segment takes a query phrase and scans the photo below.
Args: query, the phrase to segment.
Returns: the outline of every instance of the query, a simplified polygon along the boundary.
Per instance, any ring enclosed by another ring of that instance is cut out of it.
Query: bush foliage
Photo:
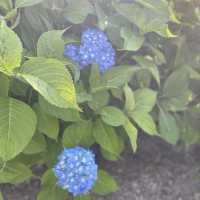
[[[62,149],[73,148],[77,146],[99,150],[104,158],[111,161],[117,161],[124,149],[129,144],[136,153],[138,135],[141,131],[152,136],[162,138],[172,145],[181,144],[186,147],[200,141],[200,53],[200,4],[198,0],[58,0],[0,0],[0,154],[1,162],[0,183],[9,183],[16,184],[27,181],[36,176],[31,170],[34,165],[45,165],[47,170],[41,178],[41,191],[38,195],[38,200],[46,200],[47,196],[51,200],[65,200],[70,194],[58,187],[56,178],[52,170]],[[69,58],[64,57],[64,47],[69,44],[80,45],[82,32],[89,27],[97,27],[105,32],[116,51],[116,65],[102,73],[96,62],[83,69]],[[78,200],[89,200],[94,195],[106,195],[117,190],[118,186],[116,182],[109,174],[99,167],[98,179],[90,194],[74,198]]]

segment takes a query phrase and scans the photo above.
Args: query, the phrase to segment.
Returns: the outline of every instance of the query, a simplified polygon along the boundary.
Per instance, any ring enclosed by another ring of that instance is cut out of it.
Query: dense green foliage
[[[57,187],[55,178],[51,169],[55,163],[57,155],[65,147],[83,146],[99,149],[104,158],[115,162],[128,144],[132,146],[133,152],[137,152],[137,138],[141,131],[154,137],[159,137],[174,145],[180,144],[186,147],[200,141],[200,21],[200,2],[196,0],[133,0],[131,4],[124,0],[4,0],[0,0],[0,156],[1,160],[0,183],[10,183],[15,184],[26,181],[35,176],[31,171],[31,167],[38,164],[44,164],[48,169],[41,178],[42,184],[42,189],[38,196],[38,200],[46,200],[47,196],[52,200],[63,200],[67,198],[66,192]],[[117,52],[117,64],[103,75],[99,73],[98,67],[94,65],[87,69],[81,71],[77,65],[63,56],[64,45],[70,43],[80,43],[80,33],[87,27],[97,26],[106,32]],[[106,195],[117,190],[118,186],[114,179],[106,172],[100,169],[99,178],[90,196],[78,197],[77,200],[90,200],[94,194]]]

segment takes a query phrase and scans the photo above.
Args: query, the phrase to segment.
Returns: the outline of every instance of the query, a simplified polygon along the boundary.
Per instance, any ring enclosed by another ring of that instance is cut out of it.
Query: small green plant
[[[181,144],[186,147],[199,141],[200,137],[200,89],[200,40],[199,36],[200,24],[200,5],[198,1],[189,0],[93,0],[0,0],[0,158],[1,162],[0,183],[6,183],[17,184],[29,180],[33,177],[41,179],[41,190],[38,196],[38,200],[64,200],[72,197],[77,200],[90,200],[96,195],[107,195],[118,190],[119,186],[112,176],[98,166],[93,154],[98,151],[105,159],[116,162],[126,147],[131,146],[134,154],[138,147],[137,139],[140,132],[161,138],[173,145]],[[45,165],[46,171],[41,178],[36,176],[31,170],[34,165]]]

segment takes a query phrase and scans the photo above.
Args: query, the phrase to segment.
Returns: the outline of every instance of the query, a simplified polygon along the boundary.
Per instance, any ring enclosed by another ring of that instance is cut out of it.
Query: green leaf
[[[125,145],[124,146],[124,141],[122,137],[119,137],[119,141],[118,150],[117,156],[116,154],[113,154],[106,150],[102,148],[100,149],[101,151],[101,153],[104,159],[105,158],[106,160],[113,161],[117,161],[119,159],[119,155],[121,154],[124,149]]]
[[[37,200],[46,200],[48,196],[48,200],[64,200],[68,198],[68,195],[66,191],[64,190],[63,190],[57,186],[57,181],[55,175],[53,173],[52,169],[48,169],[50,170],[46,171],[42,178],[42,188],[38,195]]]
[[[47,141],[47,150],[45,156],[45,162],[49,168],[51,168],[56,164],[58,155],[59,155],[63,148],[60,141],[58,142],[54,140],[48,138]]]
[[[136,51],[140,49],[143,44],[145,38],[143,37],[145,36],[141,36],[133,31],[131,28],[126,27],[122,27],[120,32],[121,36],[124,40],[124,45],[123,49],[125,50],[132,51]]]
[[[10,162],[6,163],[4,168],[3,169],[0,173],[0,183],[7,183],[18,184],[28,180],[33,176],[32,172],[28,167],[21,163],[17,162]]]
[[[98,91],[104,90],[108,90],[114,88],[119,88],[119,87],[124,85],[124,84],[128,83],[131,78],[138,69],[138,68],[131,66],[116,66],[109,70],[102,76],[100,81],[99,84],[98,84],[94,86],[92,84],[91,92],[94,93]]]
[[[133,56],[134,60],[144,69],[148,70],[152,75],[153,77],[156,81],[159,87],[160,85],[160,77],[158,68],[153,61],[153,60],[140,56]]]
[[[165,110],[160,109],[159,118],[159,132],[162,138],[164,139],[171,144],[173,144],[175,145],[179,139],[180,135],[180,131],[178,126],[176,120],[173,115],[168,112],[163,111]]]
[[[10,84],[9,78],[3,74],[1,72],[0,74],[0,96],[7,97],[8,95]]]
[[[25,154],[35,154],[43,152],[46,150],[46,142],[45,138],[42,134],[38,133],[36,133],[33,137],[30,143],[26,147],[23,152]]]
[[[0,97],[0,125],[0,157],[5,161],[7,161],[13,158],[21,152],[22,152],[25,147],[27,146],[31,139],[35,131],[36,127],[36,116],[32,109],[26,104],[22,102],[12,98],[6,98]]]
[[[135,110],[139,111],[140,112],[150,112],[152,110],[156,103],[157,96],[157,92],[156,92],[152,90],[147,88],[142,88],[144,89],[139,89],[134,92],[135,100]]]
[[[76,122],[81,120],[79,112],[77,110],[68,108],[69,109],[60,108],[53,105],[47,102],[43,97],[39,96],[39,104],[41,108],[43,111],[44,112],[48,115],[50,115],[59,119],[62,119],[63,121],[70,122]]]
[[[18,77],[25,79],[33,88],[37,91],[49,102],[54,105],[58,107],[65,108],[78,108],[76,101],[76,98],[74,85],[70,74],[65,67],[64,64],[59,61],[54,59],[38,58],[31,58],[31,59],[24,63],[19,73],[18,72]]]
[[[125,100],[125,104],[124,108],[126,112],[129,111],[133,111],[135,107],[135,102],[134,93],[130,87],[129,88],[128,84],[126,84],[123,89],[124,90]]]
[[[14,69],[20,66],[22,57],[22,50],[23,50],[21,42],[17,35],[16,35],[14,31],[13,31],[8,27],[4,21],[0,21],[0,71],[1,71],[9,75],[13,73]]]
[[[92,101],[89,101],[88,103],[89,107],[95,111],[97,111],[101,109],[101,108],[105,106],[109,103],[110,97],[109,93],[106,91],[101,91],[94,93],[92,96]]]
[[[98,175],[98,179],[92,191],[97,194],[100,195],[107,195],[111,193],[116,192],[118,190],[118,186],[116,182],[113,178],[112,176],[111,176],[106,172],[102,170],[99,170]]]
[[[169,76],[165,82],[163,89],[163,94],[165,97],[169,97],[169,98],[173,97],[177,97],[181,96],[187,92],[188,92],[189,80],[189,74],[187,69],[183,68],[182,68],[175,71]]]
[[[0,8],[4,9],[4,10],[8,11],[12,9],[12,0],[1,0],[0,3]]]
[[[0,190],[0,200],[4,200],[2,192]]]
[[[137,150],[138,145],[137,144],[138,132],[136,128],[134,126],[127,117],[126,122],[123,127],[124,127],[125,130],[128,136],[129,136],[130,142],[132,146],[133,152],[136,152]]]
[[[46,32],[41,35],[38,41],[37,46],[37,55],[41,57],[52,58],[63,59],[64,46],[65,44],[64,40],[62,38],[63,30],[53,30]]]
[[[58,140],[57,139],[59,132],[59,120],[54,117],[47,114],[41,109],[40,105],[36,103],[33,107],[37,115],[38,122],[37,125],[37,129],[42,133],[43,133],[52,139]]]
[[[169,37],[168,30],[169,32],[167,24],[170,20],[170,14],[168,9],[168,5],[167,1],[163,0],[137,0],[137,1],[130,4],[118,3],[117,2],[113,4],[116,11],[126,18],[131,22],[137,25],[140,29],[143,34],[146,33],[154,31],[160,35],[165,37]]]
[[[79,196],[74,198],[74,200],[91,200],[91,196],[90,195],[86,195],[84,196]]]
[[[86,18],[89,15],[87,14],[93,13],[93,8],[91,4],[88,0],[71,0],[67,2],[69,3],[68,4],[65,10],[65,16],[67,19],[68,20],[74,24],[79,24],[83,22]]]
[[[35,5],[42,2],[44,0],[16,0],[15,4],[15,8],[19,8],[31,6]]]
[[[119,156],[119,147],[120,145],[119,138],[115,131],[112,127],[105,124],[100,120],[98,120],[94,123],[93,130],[93,135],[95,139],[95,140],[102,148],[111,153],[117,156]]]
[[[120,126],[124,124],[126,119],[125,120],[125,116],[123,112],[119,109],[113,106],[107,106],[103,108],[102,108],[100,112],[101,117],[103,121],[109,125],[114,126]]]
[[[62,144],[63,142],[63,147],[67,148],[71,148],[75,146],[79,145],[87,147],[89,147],[94,143],[94,139],[92,133],[92,123],[89,121],[82,121],[71,125],[66,128],[64,132],[63,137]]]
[[[157,135],[157,132],[156,125],[153,119],[150,114],[137,110],[135,110],[135,111],[131,113],[130,117],[137,123],[137,125],[147,133],[151,135]]]

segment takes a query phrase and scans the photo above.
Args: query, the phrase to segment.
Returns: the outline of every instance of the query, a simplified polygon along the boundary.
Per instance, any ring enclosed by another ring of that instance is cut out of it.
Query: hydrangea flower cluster
[[[112,46],[104,32],[96,28],[88,28],[88,29],[84,31],[81,38],[81,42],[80,46],[72,44],[69,44],[65,46],[64,55],[67,57],[71,58],[74,62],[78,63],[81,69],[82,69],[91,64],[96,63],[99,67],[100,72],[103,73],[113,66],[115,63],[115,51]]]
[[[88,193],[92,188],[97,179],[97,174],[98,168],[95,162],[94,154],[92,152],[81,147],[74,147],[76,148],[64,149],[63,151],[58,157],[58,161],[56,165],[55,165],[53,169],[54,173],[58,180],[58,185],[69,192],[74,196],[83,195]]]

